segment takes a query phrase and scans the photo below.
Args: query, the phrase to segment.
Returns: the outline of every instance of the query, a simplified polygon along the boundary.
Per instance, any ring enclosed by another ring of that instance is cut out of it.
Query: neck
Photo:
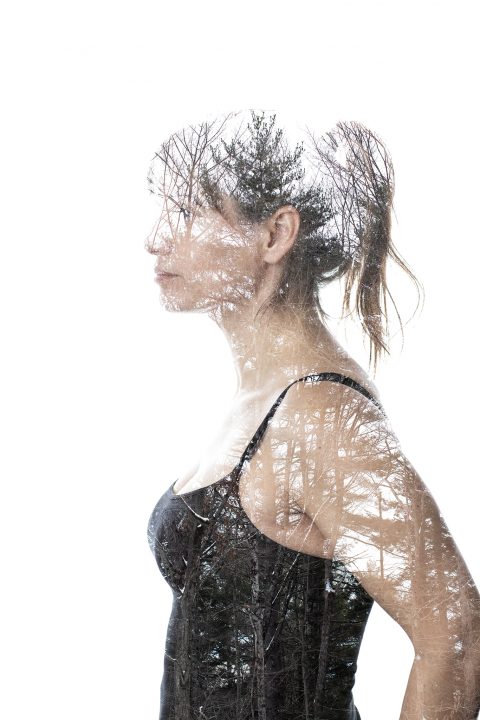
[[[340,347],[320,319],[316,311],[296,313],[291,309],[270,309],[255,318],[258,306],[248,305],[232,312],[228,312],[214,318],[229,342],[237,376],[237,396],[268,393],[278,387],[287,385],[290,381],[310,373],[333,369],[337,366]]]

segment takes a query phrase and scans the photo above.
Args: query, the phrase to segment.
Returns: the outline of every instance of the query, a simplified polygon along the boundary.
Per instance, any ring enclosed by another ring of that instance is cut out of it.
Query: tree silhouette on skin
[[[150,540],[160,568],[176,593],[175,619],[169,639],[164,687],[168,717],[183,720],[201,717],[210,720],[290,718],[300,712],[306,720],[352,717],[347,705],[363,629],[374,598],[405,629],[416,651],[402,709],[401,719],[471,720],[479,706],[480,612],[479,594],[431,494],[404,454],[383,411],[359,392],[328,382],[318,382],[309,394],[290,395],[289,410],[279,409],[277,426],[270,427],[242,473],[249,515],[229,475],[189,496],[169,497],[165,515],[150,527]],[[231,222],[233,242],[284,203],[303,208],[301,230],[294,252],[312,254],[327,277],[346,272],[346,295],[350,299],[354,282],[362,284],[356,299],[365,328],[381,343],[386,286],[381,283],[387,253],[378,249],[389,230],[394,175],[388,155],[376,136],[358,123],[341,123],[318,140],[311,132],[308,152],[298,143],[292,152],[274,121],[254,113],[246,127],[223,120],[178,132],[162,146],[149,178],[151,187],[163,200],[162,221],[165,234],[193,233],[196,240],[209,228],[211,208]],[[219,243],[220,264],[208,272],[223,272],[229,260],[228,244]],[[375,306],[369,294],[375,281],[382,291]],[[242,278],[237,287],[241,302],[247,297]],[[404,267],[393,246],[387,252]],[[307,173],[302,163],[307,159],[315,172]],[[194,249],[197,257],[207,251],[207,246]],[[209,233],[207,243],[216,243],[215,232]],[[201,291],[210,292],[204,276]],[[237,212],[230,216],[232,196]],[[218,477],[214,463],[208,474]]]

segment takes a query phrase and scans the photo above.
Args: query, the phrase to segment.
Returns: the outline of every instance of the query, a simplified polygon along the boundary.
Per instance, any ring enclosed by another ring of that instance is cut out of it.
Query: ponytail
[[[402,268],[415,284],[419,298],[422,291],[421,285],[394,246],[391,235],[391,216],[394,192],[394,172],[390,156],[383,143],[377,135],[358,122],[339,122],[332,131],[327,133],[318,141],[311,135],[319,172],[323,174],[330,190],[336,239],[340,244],[347,259],[339,270],[346,277],[343,301],[343,315],[355,312],[369,340],[369,361],[375,370],[379,357],[384,353],[388,353],[389,333],[386,299],[388,295],[394,307],[403,337],[403,324],[386,281],[386,264],[389,257]]]

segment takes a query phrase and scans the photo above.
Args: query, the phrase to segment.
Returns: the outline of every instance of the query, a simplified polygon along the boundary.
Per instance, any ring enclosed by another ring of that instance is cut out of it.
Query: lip
[[[155,274],[158,278],[158,276],[163,277],[173,277],[177,276],[177,274],[164,271],[157,269],[156,271],[155,269]]]
[[[154,281],[158,283],[162,283],[178,277],[178,275],[174,274],[160,272],[156,272],[155,275]]]

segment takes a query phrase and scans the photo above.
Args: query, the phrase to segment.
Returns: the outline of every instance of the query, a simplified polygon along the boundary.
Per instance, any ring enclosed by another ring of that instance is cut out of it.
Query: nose
[[[151,254],[157,255],[161,251],[166,254],[171,251],[173,244],[173,240],[167,232],[162,239],[160,237],[159,230],[160,220],[157,220],[152,229],[145,240],[145,249]]]

